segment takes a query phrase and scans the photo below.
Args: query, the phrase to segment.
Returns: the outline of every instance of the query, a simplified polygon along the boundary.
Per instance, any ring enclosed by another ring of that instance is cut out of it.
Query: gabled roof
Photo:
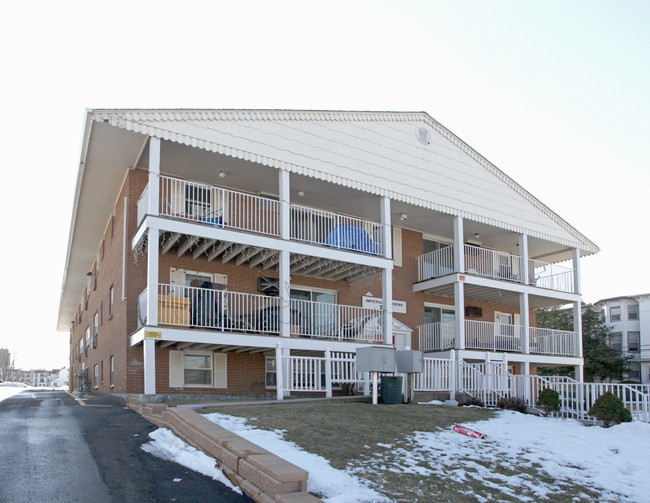
[[[306,175],[441,212],[462,217],[581,250],[584,255],[598,252],[599,248],[555,213],[425,112],[375,112],[256,110],[95,110],[93,120],[108,123],[116,127]],[[426,145],[417,138],[422,128],[428,133],[430,141]]]

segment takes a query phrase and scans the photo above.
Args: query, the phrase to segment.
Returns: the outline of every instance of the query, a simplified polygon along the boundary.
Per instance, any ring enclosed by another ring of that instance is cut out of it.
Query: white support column
[[[464,241],[463,218],[459,216],[454,216],[454,268],[455,272],[462,274],[465,272],[464,253]]]
[[[450,364],[449,375],[449,382],[450,400],[454,400],[456,392],[458,378],[457,374],[458,370],[458,365],[456,359],[456,352],[452,349],[449,355]]]
[[[280,258],[279,263],[279,283],[280,289],[279,293],[280,307],[280,326],[279,335],[283,337],[290,337],[290,332],[292,321],[291,317],[290,284],[290,252],[287,250],[281,250],[279,253]]]
[[[156,394],[156,383],[155,360],[155,344],[156,340],[152,338],[145,338],[143,342],[144,375],[144,394],[149,395]]]
[[[147,231],[148,240],[147,247],[147,326],[158,326],[158,298],[159,266],[159,230],[155,228],[149,228]]]
[[[147,213],[150,215],[159,215],[159,198],[160,186],[159,182],[160,170],[160,147],[161,145],[160,138],[155,137],[151,137],[149,143],[149,161],[148,208]]]
[[[385,344],[393,344],[392,323],[392,304],[393,300],[392,291],[392,270],[385,267],[382,271],[382,304],[383,308],[382,315],[382,326]]]
[[[520,272],[523,284],[527,286],[530,282],[529,268],[528,251],[528,236],[525,234],[521,234],[519,237],[519,245],[520,267]]]
[[[524,383],[524,387],[523,391],[525,400],[526,400],[527,404],[531,404],[531,393],[530,378],[523,378],[522,381]],[[521,374],[526,376],[530,376],[530,361],[526,361],[521,363]]]
[[[530,353],[530,324],[529,295],[526,291],[519,294],[520,308],[520,322],[522,333],[522,351],[525,355]]]
[[[332,398],[332,370],[331,353],[328,347],[325,351],[325,369],[326,391],[326,398]]]
[[[578,357],[583,358],[583,351],[582,336],[583,338],[582,329],[582,319],[581,302],[573,302],[573,324],[574,330],[577,334],[577,342],[576,340]]]
[[[280,213],[279,217],[280,237],[285,240],[290,240],[290,234],[290,173],[285,170],[279,170],[279,191]]]
[[[575,368],[575,380],[582,382],[584,381],[584,365],[580,364],[582,365],[577,365]]]
[[[390,199],[382,196],[381,199],[381,213],[382,235],[382,255],[388,259],[392,259],[391,214],[391,206]]]
[[[465,349],[465,333],[464,300],[464,281],[458,281],[454,283],[454,298],[455,312],[454,325],[455,331],[454,348],[460,350]]]
[[[572,256],[572,260],[574,272],[574,293],[581,294],[581,280],[580,257],[580,249],[573,249]]]
[[[284,379],[283,364],[283,355],[281,345],[279,342],[276,346],[275,355],[276,353],[276,396],[277,400],[283,400],[284,395],[283,390],[284,386],[283,377]]]

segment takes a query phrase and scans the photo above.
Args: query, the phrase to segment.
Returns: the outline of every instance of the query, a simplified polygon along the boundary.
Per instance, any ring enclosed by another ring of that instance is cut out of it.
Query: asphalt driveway
[[[237,494],[222,484],[173,462],[160,459],[143,451],[140,446],[149,440],[148,435],[156,427],[128,408],[117,398],[105,395],[87,395],[79,401],[63,391],[25,391],[0,402],[0,502],[127,502],[252,502],[249,498]]]

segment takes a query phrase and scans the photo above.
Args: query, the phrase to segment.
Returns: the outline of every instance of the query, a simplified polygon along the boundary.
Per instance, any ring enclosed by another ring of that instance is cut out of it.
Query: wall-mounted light
[[[92,275],[92,272],[87,272],[86,276],[87,275],[89,277],[93,276]]]
[[[474,238],[478,240],[480,237],[479,233],[475,233],[474,236]]]
[[[299,197],[303,197],[304,195],[305,194],[303,189],[299,189],[298,194]]]
[[[401,213],[400,216],[400,220],[404,221],[407,220],[408,216],[406,213]]]
[[[218,174],[218,175],[220,178],[224,178],[226,175],[224,170],[220,170]]]

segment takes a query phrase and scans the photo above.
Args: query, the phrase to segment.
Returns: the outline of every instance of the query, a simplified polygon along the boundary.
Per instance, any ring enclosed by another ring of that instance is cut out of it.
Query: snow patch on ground
[[[215,467],[216,463],[215,459],[208,456],[204,453],[190,446],[179,438],[174,435],[170,430],[163,428],[159,428],[149,434],[151,441],[140,446],[144,451],[162,459],[175,462],[192,470],[198,472],[222,483],[236,492],[242,494],[241,489],[233,485],[228,478],[224,475],[222,471]],[[174,483],[182,479],[174,479]]]
[[[305,451],[294,443],[284,440],[284,430],[278,430],[270,431],[257,429],[247,424],[247,419],[215,413],[204,415],[208,419],[300,467],[309,472],[308,491],[318,494],[326,503],[373,502],[389,502],[389,499],[366,486],[359,478],[345,471],[332,468],[328,460],[320,456]]]
[[[0,383],[0,401],[15,395],[23,391],[30,390],[31,388],[23,386],[12,386],[11,383]]]

